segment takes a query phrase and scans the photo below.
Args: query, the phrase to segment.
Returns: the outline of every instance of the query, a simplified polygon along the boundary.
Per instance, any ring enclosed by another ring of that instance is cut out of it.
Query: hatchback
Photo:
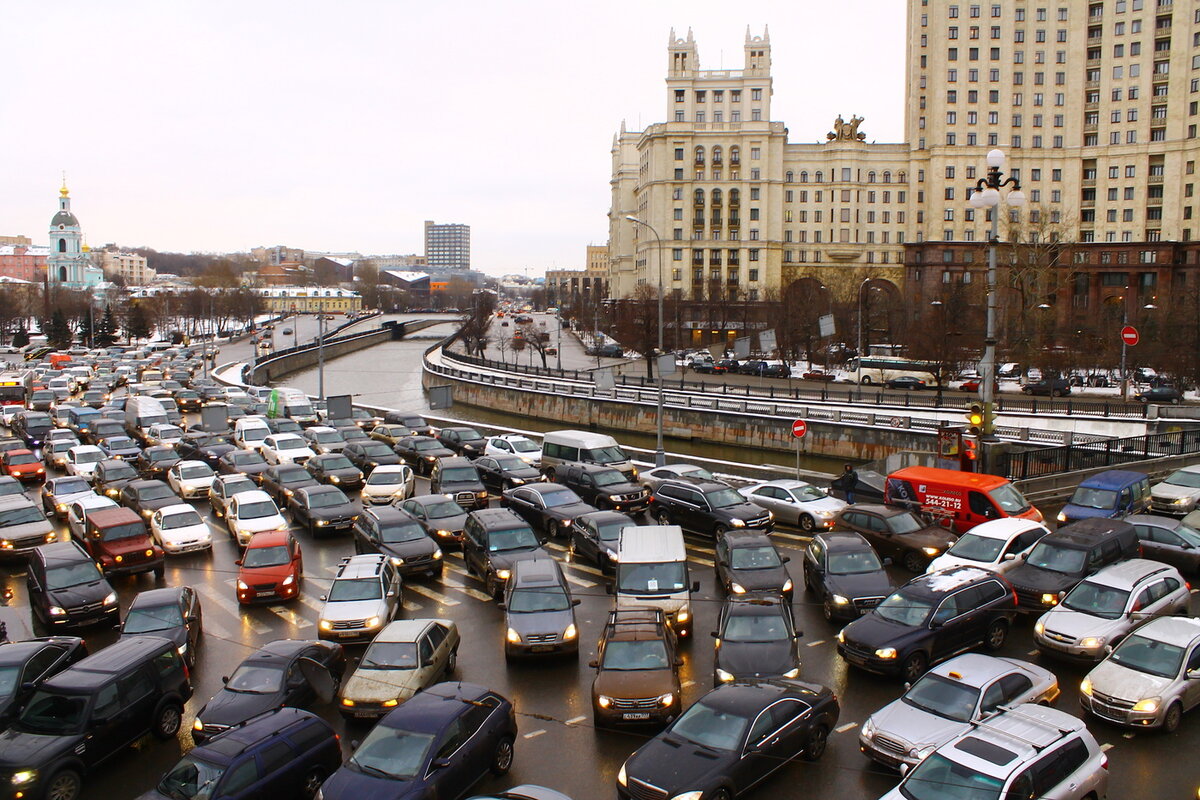
[[[416,693],[451,677],[456,668],[460,637],[457,625],[452,621],[444,619],[394,620],[377,634],[340,690],[339,709],[347,718],[376,719],[413,697]]]
[[[202,612],[198,596],[191,587],[184,586],[142,591],[136,596],[130,606],[121,627],[121,638],[151,634],[170,640],[189,666],[194,666],[197,658],[197,650],[202,634]]]
[[[506,659],[521,655],[563,653],[578,654],[578,632],[574,609],[581,601],[572,599],[566,580],[557,561],[548,556],[515,562],[510,580],[506,582],[502,607],[505,611],[505,636],[504,651]]]
[[[715,640],[714,673],[714,686],[738,680],[746,680],[770,678],[797,678],[800,672],[798,641],[801,635],[795,628],[790,606],[777,598],[728,599],[719,611],[718,628],[711,633]]]
[[[298,598],[303,570],[303,562],[299,543],[290,531],[271,531],[255,534],[250,540],[240,559],[235,562],[239,569],[236,585],[238,603],[269,602]]]

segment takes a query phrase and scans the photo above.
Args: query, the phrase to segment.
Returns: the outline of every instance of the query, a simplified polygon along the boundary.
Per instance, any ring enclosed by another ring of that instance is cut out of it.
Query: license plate
[[[274,591],[259,591],[255,593],[257,597],[269,597],[274,595]]]
[[[377,715],[367,711],[358,711],[353,714],[354,718],[372,718]]]
[[[649,712],[628,712],[622,714],[622,720],[649,720],[650,716]]]
[[[531,652],[549,652],[555,649],[553,645],[532,645],[530,649]]]
[[[336,634],[342,638],[349,638],[357,636],[360,633],[357,631],[341,631]]]

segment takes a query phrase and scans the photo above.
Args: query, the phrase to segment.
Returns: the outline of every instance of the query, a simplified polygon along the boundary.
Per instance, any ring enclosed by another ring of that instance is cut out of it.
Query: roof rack
[[[636,606],[611,610],[605,626],[616,627],[623,625],[640,625],[653,624],[666,625],[666,616],[661,608],[649,606]],[[621,619],[629,616],[642,615],[642,619]],[[647,620],[644,616],[651,616],[652,620]]]
[[[995,726],[995,723],[1007,717],[1019,717],[1024,721],[1048,731],[1053,730],[1061,736],[1071,733],[1074,729],[1063,727],[1045,719],[1030,714],[1022,710],[1020,706],[1002,706],[997,709],[1002,713],[980,720],[975,720],[970,723],[973,729],[983,729],[1029,746],[1038,753],[1055,742],[1053,741],[1045,742],[1024,737],[1015,732]]]

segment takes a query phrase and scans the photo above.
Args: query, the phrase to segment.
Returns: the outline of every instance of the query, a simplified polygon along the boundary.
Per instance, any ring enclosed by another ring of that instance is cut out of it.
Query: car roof
[[[758,529],[752,529],[750,530],[732,530],[725,533],[723,538],[727,546],[731,548],[746,546],[774,546],[768,534]]]
[[[236,496],[240,503],[244,504],[248,502],[259,502],[271,500],[271,496],[264,491],[259,489],[254,489],[236,493]]]
[[[793,479],[775,479],[748,488],[755,489],[770,486],[784,489],[786,490],[811,486],[812,484],[804,481]]]
[[[631,526],[637,525],[629,516],[621,512],[609,510],[600,510],[579,515],[576,519],[585,519],[599,524],[622,521]]]
[[[95,652],[47,680],[43,687],[70,693],[79,689],[88,689],[106,682],[114,675],[127,671],[135,661],[146,659],[166,649],[175,650],[175,645],[164,637],[148,634],[139,634],[122,639]]]
[[[778,598],[770,597],[744,599],[740,598],[731,598],[725,604],[724,609],[727,617],[738,616],[780,616],[788,613],[788,609]]]
[[[179,586],[140,591],[133,599],[130,608],[139,607],[168,605],[179,602],[184,587]]]
[[[944,594],[952,592],[981,580],[997,578],[996,573],[973,566],[958,566],[918,576],[907,583],[904,588],[914,588],[919,587],[933,594]]]
[[[1082,544],[1090,547],[1095,544],[1097,539],[1124,532],[1127,530],[1133,533],[1132,525],[1126,521],[1101,517],[1093,517],[1076,521],[1059,528],[1050,534],[1057,540]]]
[[[1200,637],[1200,618],[1190,617],[1159,617],[1138,627],[1133,633],[1181,647],[1185,647]]]
[[[1044,749],[1067,734],[1084,728],[1082,721],[1057,709],[1025,704],[973,725],[969,730],[943,747],[941,752],[952,760],[993,777],[1005,778]]]
[[[1011,660],[978,653],[965,653],[932,667],[928,672],[957,681],[969,686],[981,687],[998,677],[1010,673],[1019,666]]]
[[[287,639],[279,639],[268,643],[246,658],[245,661],[274,661],[282,659],[289,659],[316,642],[309,640]]]
[[[1087,578],[1087,582],[1126,589],[1131,589],[1143,580],[1151,576],[1174,572],[1171,567],[1163,563],[1141,558],[1135,558],[1113,564],[1103,568]]]
[[[473,462],[469,459],[461,456],[440,457],[437,463],[439,468],[458,467],[466,467],[473,466]]]
[[[131,509],[123,506],[118,506],[111,508],[101,508],[88,515],[88,521],[89,525],[100,527],[111,525],[127,524],[131,522],[141,522],[143,518]]]
[[[540,557],[532,559],[519,561],[513,565],[513,588],[557,586],[563,582],[562,574],[557,561],[552,558]]]
[[[417,619],[396,620],[387,624],[374,638],[372,642],[415,642],[424,631],[432,624],[436,622],[448,627],[454,624],[448,620],[440,619],[419,618]]]
[[[204,744],[196,747],[193,752],[201,758],[210,759],[215,755],[217,760],[228,762],[253,746],[286,732],[298,723],[309,722],[315,720],[324,725],[332,739],[333,731],[316,715],[302,709],[291,707],[282,707],[223,732]]]
[[[486,508],[472,511],[468,515],[474,517],[486,528],[490,529],[496,527],[528,527],[529,523],[509,508]],[[439,495],[426,498],[414,498],[421,500],[430,499],[438,499]]]
[[[166,506],[159,509],[158,510],[164,517],[167,516],[195,511],[195,508],[191,505],[187,503],[178,503]]]
[[[1124,517],[1124,520],[1134,525],[1140,524],[1149,525],[1154,525],[1173,530],[1184,524],[1183,518],[1169,517],[1161,515],[1147,514],[1137,514]]]
[[[10,642],[0,643],[0,664],[5,665],[22,664],[31,656],[39,651],[47,642],[34,640],[30,641]]]
[[[818,685],[794,680],[760,680],[756,681],[737,682],[721,686],[706,694],[702,699],[705,705],[720,710],[731,711],[740,716],[744,716],[749,706],[760,710],[781,697],[798,694],[808,696],[804,699],[809,702],[815,702],[821,693],[827,691]]]
[[[344,558],[340,563],[334,580],[345,579],[359,579],[379,576],[387,562],[387,558],[380,554],[363,554]]]
[[[867,549],[873,549],[868,541],[860,534],[854,531],[832,531],[818,534],[815,538],[819,539],[824,543],[828,551],[857,551]]]
[[[275,546],[286,544],[289,540],[290,532],[286,530],[272,530],[255,533],[252,535],[247,548]]]
[[[1029,530],[1041,528],[1045,531],[1045,526],[1033,520],[1014,517],[1007,517],[999,519],[985,521],[970,528],[968,532],[984,538],[1009,540]]]
[[[1108,470],[1086,478],[1080,483],[1080,487],[1107,489],[1122,489],[1139,481],[1149,479],[1145,473],[1123,470]]]
[[[855,504],[846,507],[841,513],[847,513],[855,511],[862,511],[875,514],[884,517],[890,517],[910,513],[909,509],[881,504]]]
[[[389,727],[399,727],[416,732],[439,733],[465,710],[487,695],[495,693],[484,687],[474,684],[455,682],[443,682],[421,691],[392,711],[377,724]]]
[[[674,478],[670,478],[662,481],[662,485],[670,485],[672,484],[698,490],[703,493],[730,488],[728,484],[718,480],[681,480]]]

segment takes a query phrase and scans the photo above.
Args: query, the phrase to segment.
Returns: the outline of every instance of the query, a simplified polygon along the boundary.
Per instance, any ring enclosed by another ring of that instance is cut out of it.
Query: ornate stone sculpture
[[[858,128],[864,118],[852,115],[850,122],[845,122],[842,116],[839,114],[834,123],[834,130],[827,134],[827,139],[831,141],[864,141],[867,134],[858,132]]]

